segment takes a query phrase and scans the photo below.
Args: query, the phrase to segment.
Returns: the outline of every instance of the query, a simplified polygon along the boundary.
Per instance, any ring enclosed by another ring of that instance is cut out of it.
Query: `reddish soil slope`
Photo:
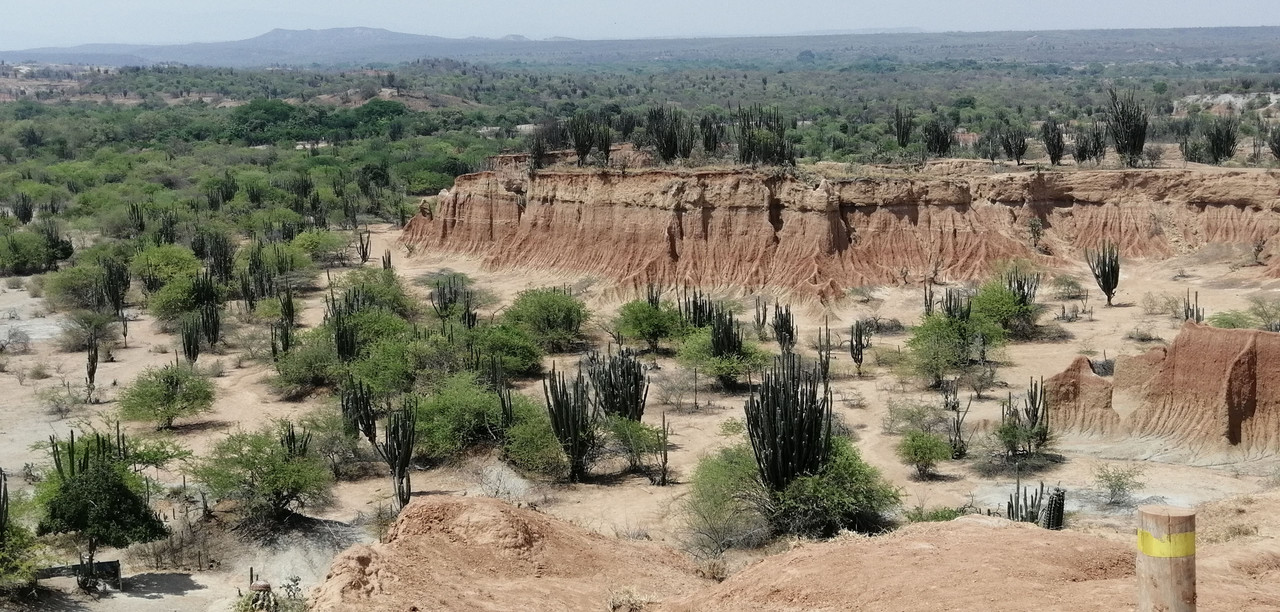
[[[1280,226],[1280,176],[1259,172],[1211,172],[1184,170],[1031,172],[966,176],[919,175],[909,178],[864,178],[823,182],[815,188],[788,175],[739,170],[679,171],[623,171],[486,172],[459,177],[453,189],[441,193],[434,210],[427,207],[410,222],[402,240],[426,249],[480,255],[492,266],[523,266],[597,273],[630,283],[692,284],[704,286],[783,287],[809,297],[830,298],[849,286],[919,281],[928,275],[951,281],[978,277],[1000,260],[1026,257],[1051,266],[1078,259],[1080,250],[1107,240],[1119,242],[1125,257],[1167,257],[1213,243],[1246,244],[1272,236]],[[1037,217],[1045,227],[1040,250],[1032,248],[1028,222]],[[1269,272],[1280,273],[1280,261]]]
[[[1084,357],[1046,382],[1051,408],[1051,423],[1060,429],[1108,435],[1153,436],[1178,440],[1192,451],[1234,450],[1247,454],[1262,454],[1280,450],[1280,347],[1280,334],[1251,330],[1218,329],[1188,321],[1170,346],[1156,348],[1143,355],[1117,359],[1113,382],[1094,375]]]

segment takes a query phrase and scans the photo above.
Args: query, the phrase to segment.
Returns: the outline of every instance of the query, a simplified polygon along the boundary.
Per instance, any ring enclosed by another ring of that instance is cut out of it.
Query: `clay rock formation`
[[[655,171],[593,171],[485,172],[458,177],[454,186],[409,222],[401,239],[424,250],[479,255],[490,265],[563,269],[604,275],[635,286],[646,283],[785,288],[803,297],[832,298],[850,286],[976,278],[1000,261],[1021,257],[1051,266],[1077,262],[1081,250],[1108,240],[1118,242],[1125,257],[1165,258],[1215,243],[1252,245],[1280,230],[1280,177],[1271,173],[1179,170],[1035,172],[959,176],[942,174],[822,181],[816,188],[790,175],[747,170]],[[1030,220],[1040,219],[1044,234],[1033,248]],[[1272,258],[1269,274],[1280,275],[1280,258]]]
[[[807,545],[739,572],[724,582],[665,608],[675,612],[767,612],[944,610],[1020,611],[1034,609],[1108,612],[1129,609],[1135,604],[1133,552],[1130,546],[1068,531],[1050,531],[993,517],[971,515],[946,523],[917,523],[884,536],[851,539]]]
[[[417,499],[404,509],[381,543],[356,546],[335,557],[325,582],[312,592],[311,611],[403,611],[412,610],[491,611],[551,611],[604,609],[611,593],[625,588],[640,593],[685,594],[703,585],[691,563],[676,551],[658,546],[608,538],[528,509],[519,509],[496,499],[442,496]]]
[[[1280,339],[1280,334],[1253,330],[1219,329],[1188,321],[1170,346],[1156,348],[1144,354],[1116,359],[1114,380],[1109,381],[1093,374],[1087,359],[1079,358],[1067,370],[1045,381],[1051,408],[1051,425],[1061,430],[1108,436],[1158,437],[1173,440],[1191,452],[1235,451],[1245,455],[1271,454],[1280,449]]]

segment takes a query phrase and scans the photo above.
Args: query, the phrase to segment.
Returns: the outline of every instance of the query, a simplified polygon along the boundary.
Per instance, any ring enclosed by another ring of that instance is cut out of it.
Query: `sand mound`
[[[863,610],[1021,610],[1035,609],[1116,611],[1134,605],[1134,554],[1129,546],[1071,532],[1053,532],[992,517],[970,516],[947,523],[915,524],[883,537],[853,539],[810,545],[744,570],[721,584],[671,606],[670,610],[684,612]]]
[[[1280,449],[1280,368],[1280,334],[1251,330],[1220,329],[1188,322],[1169,347],[1158,347],[1142,355],[1117,359],[1113,382],[1092,374],[1087,359],[1079,358],[1068,369],[1045,382],[1051,401],[1051,424],[1063,430],[1106,435],[1156,436],[1178,441],[1187,450],[1194,452],[1229,450],[1249,455],[1270,454]]]
[[[786,288],[803,297],[832,298],[850,286],[921,281],[925,277],[959,281],[986,275],[994,263],[1014,258],[1033,259],[1048,267],[1078,262],[1080,249],[1108,240],[1118,242],[1125,256],[1164,258],[1214,244],[1252,245],[1254,240],[1269,238],[1280,225],[1280,177],[1258,172],[1126,171],[1028,172],[966,176],[935,174],[822,181],[816,188],[792,176],[743,170],[545,171],[535,174],[503,170],[462,176],[406,226],[402,239],[424,249],[482,256],[489,265],[560,269],[604,275],[625,283]],[[1032,247],[1030,220],[1042,222],[1041,251]],[[1280,258],[1272,257],[1271,274],[1280,274]]]
[[[404,510],[382,543],[353,547],[334,559],[327,580],[312,593],[313,611],[443,610],[492,611],[527,610],[603,610],[611,595],[622,590],[678,596],[703,585],[691,564],[679,553],[659,546],[611,539],[527,509],[519,509],[495,499],[443,496],[417,499]]]
[[[999,611],[1047,610],[1112,611],[1134,609],[1136,592],[1132,535],[1120,533],[1108,538],[1071,531],[1054,532],[998,518],[972,515],[946,523],[918,523],[880,537],[851,536],[821,543],[808,543],[756,563],[719,584],[699,580],[682,554],[662,547],[602,537],[545,515],[491,499],[441,496],[416,500],[400,517],[384,543],[351,548],[334,560],[327,581],[313,592],[313,610],[410,611],[444,610],[599,611],[636,593],[649,612],[968,610]],[[1280,520],[1275,519],[1280,492],[1226,499],[1200,507],[1198,566],[1201,611],[1280,610]]]

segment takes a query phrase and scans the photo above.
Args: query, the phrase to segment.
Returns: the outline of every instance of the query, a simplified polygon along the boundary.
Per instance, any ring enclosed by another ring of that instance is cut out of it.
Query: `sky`
[[[236,40],[256,36],[275,28],[298,29],[362,26],[456,38],[472,36],[497,37],[514,34],[535,38],[559,36],[587,39],[605,39],[689,36],[780,35],[821,31],[909,27],[932,31],[969,31],[1108,28],[1148,28],[1280,25],[1272,0],[1059,0],[744,0],[466,0],[0,0],[0,50],[93,43],[160,44]]]

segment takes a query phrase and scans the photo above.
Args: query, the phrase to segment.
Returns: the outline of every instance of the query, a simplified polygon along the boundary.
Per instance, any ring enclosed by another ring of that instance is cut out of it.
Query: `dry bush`
[[[606,606],[606,610],[610,612],[642,612],[648,605],[658,601],[650,597],[639,594],[633,587],[626,587],[617,591],[611,591]]]
[[[213,522],[200,520],[198,511],[195,516],[190,517],[180,513],[177,519],[169,524],[171,531],[169,538],[133,546],[126,551],[126,559],[132,563],[144,566],[156,571],[167,570],[213,570],[220,566],[222,561],[236,552],[237,544],[235,538]]]

